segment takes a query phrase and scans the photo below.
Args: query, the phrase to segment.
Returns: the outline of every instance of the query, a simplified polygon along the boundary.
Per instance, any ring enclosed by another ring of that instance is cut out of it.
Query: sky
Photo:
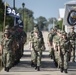
[[[25,7],[33,11],[34,13],[34,17],[37,18],[40,16],[42,16],[46,18],[47,19],[53,17],[54,17],[58,18],[59,16],[59,8],[63,8],[65,3],[71,0],[15,0],[15,6],[18,8],[22,7],[22,3],[24,2],[25,3]],[[13,0],[3,0],[6,1],[12,8],[13,6]]]

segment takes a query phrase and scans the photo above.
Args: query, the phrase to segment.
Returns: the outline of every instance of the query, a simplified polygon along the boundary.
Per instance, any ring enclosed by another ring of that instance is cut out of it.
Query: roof
[[[65,5],[76,5],[76,0],[71,0],[73,1],[66,2]]]

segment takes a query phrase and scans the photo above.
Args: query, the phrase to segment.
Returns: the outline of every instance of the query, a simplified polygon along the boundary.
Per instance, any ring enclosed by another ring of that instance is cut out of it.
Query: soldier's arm
[[[3,43],[4,37],[1,42],[0,40],[0,56],[2,54],[3,50]]]
[[[2,45],[0,45],[0,56],[2,53]]]
[[[48,34],[47,41],[48,46],[52,45],[50,44],[51,40],[50,42],[50,36],[51,38],[50,34]]]
[[[29,49],[34,48],[33,41],[34,43],[34,32],[32,31],[30,35],[29,42]]]
[[[70,41],[71,35],[70,37],[70,33],[69,34],[68,32],[67,37]]]

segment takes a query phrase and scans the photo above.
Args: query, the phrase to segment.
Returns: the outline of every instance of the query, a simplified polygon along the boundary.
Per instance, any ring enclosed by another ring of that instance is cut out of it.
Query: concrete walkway
[[[30,66],[31,60],[31,51],[29,47],[29,44],[25,45],[24,48],[24,54],[22,58],[21,59],[19,64],[11,68],[9,72],[5,72],[3,68],[2,71],[1,70],[0,75],[76,75],[76,63],[74,63],[70,62],[69,65],[68,74],[63,73],[65,72],[61,73],[59,69],[54,66],[54,63],[52,59],[50,59],[49,55],[48,57],[49,53],[48,48],[49,50],[47,43],[47,36],[48,32],[43,32],[44,39],[46,47],[46,50],[43,52],[41,66],[41,70],[40,68],[41,72],[40,70],[39,72],[35,70],[35,69]]]

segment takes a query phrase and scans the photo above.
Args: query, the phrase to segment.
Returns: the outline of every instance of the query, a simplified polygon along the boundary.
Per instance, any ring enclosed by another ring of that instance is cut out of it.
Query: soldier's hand
[[[2,53],[2,46],[0,44],[0,56]]]

